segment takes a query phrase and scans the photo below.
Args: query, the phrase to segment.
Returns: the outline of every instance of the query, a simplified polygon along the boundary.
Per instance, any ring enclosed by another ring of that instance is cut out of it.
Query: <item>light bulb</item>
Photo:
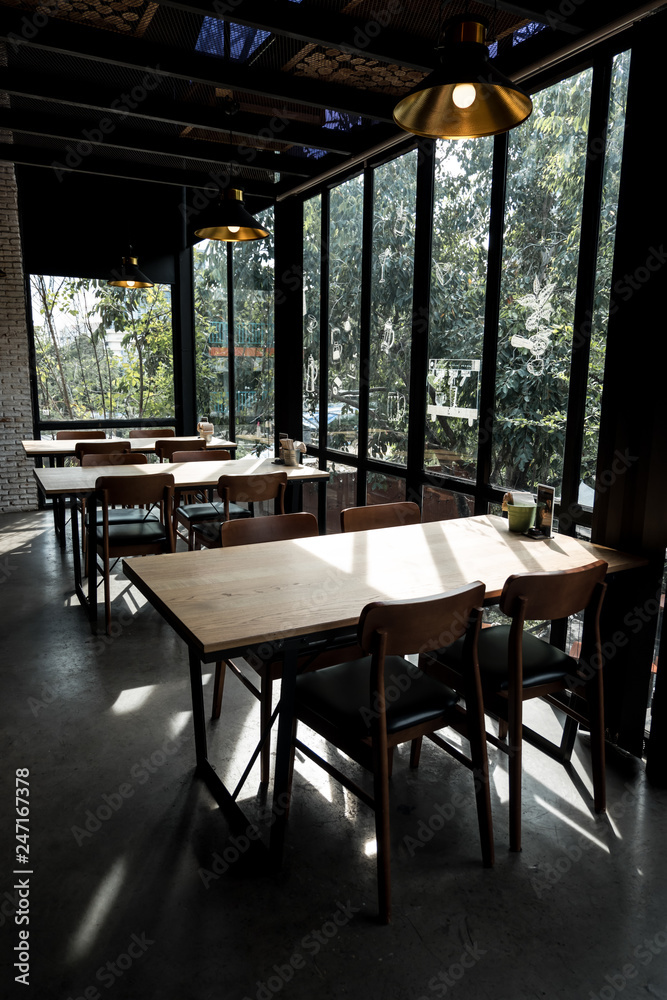
[[[132,288],[135,286],[135,282],[131,280],[127,280],[126,283],[126,284],[128,288]]]
[[[453,102],[459,109],[464,109],[470,107],[476,99],[476,91],[474,85],[470,84],[459,84],[454,87],[452,98]]]
[[[227,227],[229,232],[235,234],[239,232],[240,228],[239,226],[229,226]]]

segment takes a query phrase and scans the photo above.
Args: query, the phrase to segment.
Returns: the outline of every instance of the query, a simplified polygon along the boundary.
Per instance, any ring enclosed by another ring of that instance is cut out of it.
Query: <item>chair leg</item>
[[[223,694],[226,666],[225,661],[218,661],[215,665],[215,673],[213,697],[211,719],[218,719],[221,711],[221,705]]]
[[[606,810],[605,740],[603,684],[601,669],[597,669],[595,676],[586,685],[591,743],[591,749],[594,795],[594,807],[596,812],[600,813]]]
[[[521,797],[522,775],[522,704],[520,691],[516,697],[508,699],[509,766],[509,797],[510,819],[510,850],[514,852],[521,852]]]
[[[272,679],[267,671],[261,678],[260,719],[260,732],[264,735],[269,725],[272,712],[272,690],[273,688]],[[262,745],[260,753],[260,780],[261,784],[268,784],[270,773],[270,758],[271,744],[270,733],[268,733]]]
[[[390,836],[389,791],[388,755],[385,739],[373,740],[374,774],[374,797],[377,855],[378,902],[380,920],[385,924],[390,923],[391,919]]]
[[[505,740],[507,736],[508,730],[508,725],[506,720],[501,718],[498,723],[498,738],[501,740]]]
[[[105,555],[103,564],[104,582],[105,614],[106,634],[110,636],[111,618],[110,577],[110,570],[109,559]]]
[[[420,757],[422,746],[422,737],[419,737],[411,741],[410,762],[410,768],[416,769],[419,765]]]

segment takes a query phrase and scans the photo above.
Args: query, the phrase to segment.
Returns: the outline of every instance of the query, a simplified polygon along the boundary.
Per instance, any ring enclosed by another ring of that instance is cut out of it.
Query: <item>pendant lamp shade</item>
[[[396,105],[393,115],[395,123],[405,130],[423,137],[450,139],[473,138],[498,134],[512,129],[528,118],[532,111],[532,100],[528,94],[502,74],[489,60],[485,39],[485,25],[469,16],[450,21],[445,27],[445,37],[439,66]]]
[[[132,248],[129,248],[130,254],[122,258],[120,273],[114,272],[112,278],[106,283],[109,285],[124,288],[152,288],[154,283],[138,268],[138,261],[136,257],[132,255]]]
[[[229,188],[215,206],[211,208],[209,215],[202,224],[200,228],[195,231],[195,235],[201,239],[212,239],[232,242],[253,240],[263,238],[269,235],[269,231],[259,222],[250,215],[243,204],[243,192],[237,188]]]

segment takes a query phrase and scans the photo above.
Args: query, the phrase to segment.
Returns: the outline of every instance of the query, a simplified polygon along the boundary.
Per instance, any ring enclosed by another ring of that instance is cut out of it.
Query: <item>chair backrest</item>
[[[108,528],[108,509],[113,506],[122,506],[153,507],[159,505],[161,521],[165,529],[170,552],[175,552],[175,539],[173,523],[174,476],[165,472],[164,474],[128,476],[101,476],[96,479],[94,500],[101,503],[103,515],[103,529],[106,539]]]
[[[83,455],[94,454],[117,454],[131,451],[129,443],[125,443],[117,441],[103,440],[105,441],[90,441],[77,443],[75,446],[75,456],[81,462]]]
[[[245,503],[266,501],[276,499],[278,503],[278,513],[284,514],[284,497],[287,481],[287,472],[278,472],[265,475],[222,475],[218,482],[218,493],[225,503],[225,520],[229,519],[228,506],[230,502],[238,502]]]
[[[158,439],[155,442],[155,452],[160,462],[171,461],[174,453],[185,448],[189,451],[201,450],[206,448],[206,440],[202,438],[200,439],[194,439],[186,444],[182,441]]]
[[[411,599],[403,601],[372,602],[363,609],[359,622],[358,635],[360,646],[366,654],[376,652],[379,646],[385,655],[405,655],[409,653],[426,652],[446,646],[465,635],[472,624],[478,630],[485,593],[485,585],[478,580],[468,585],[449,592],[431,597]]]
[[[105,439],[106,435],[104,430],[59,430],[56,434],[56,440],[70,440]]]
[[[139,428],[130,430],[129,435],[130,438],[167,438],[175,436],[175,430],[167,428]]]
[[[605,586],[604,581],[608,566],[604,560],[598,560],[584,566],[561,571],[514,574],[506,580],[499,602],[500,609],[515,620],[556,620],[568,617],[588,607],[592,602],[601,604]]]
[[[91,466],[139,465],[149,463],[146,454],[127,452],[105,453],[95,453],[83,454],[81,460],[82,467]]]
[[[173,463],[197,461],[222,461],[231,460],[231,453],[225,449],[201,449],[194,451],[189,450],[185,451],[175,451],[172,455],[171,460]]]
[[[421,512],[419,507],[415,502],[403,501],[394,503],[378,504],[347,508],[341,511],[341,530],[345,532],[420,523],[421,519]]]
[[[318,525],[316,517],[309,513],[294,513],[272,516],[223,521],[221,527],[221,539],[223,547],[272,541],[313,537],[318,535]]]

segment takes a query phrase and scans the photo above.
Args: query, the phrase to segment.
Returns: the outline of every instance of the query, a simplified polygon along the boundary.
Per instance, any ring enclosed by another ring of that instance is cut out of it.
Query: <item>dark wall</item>
[[[18,187],[24,267],[27,273],[62,275],[85,278],[105,278],[120,265],[121,256],[126,256],[131,244],[142,271],[155,282],[175,283],[175,255],[185,247],[183,201],[183,189],[173,186],[70,173],[59,178],[57,171],[18,165],[16,169]]]

